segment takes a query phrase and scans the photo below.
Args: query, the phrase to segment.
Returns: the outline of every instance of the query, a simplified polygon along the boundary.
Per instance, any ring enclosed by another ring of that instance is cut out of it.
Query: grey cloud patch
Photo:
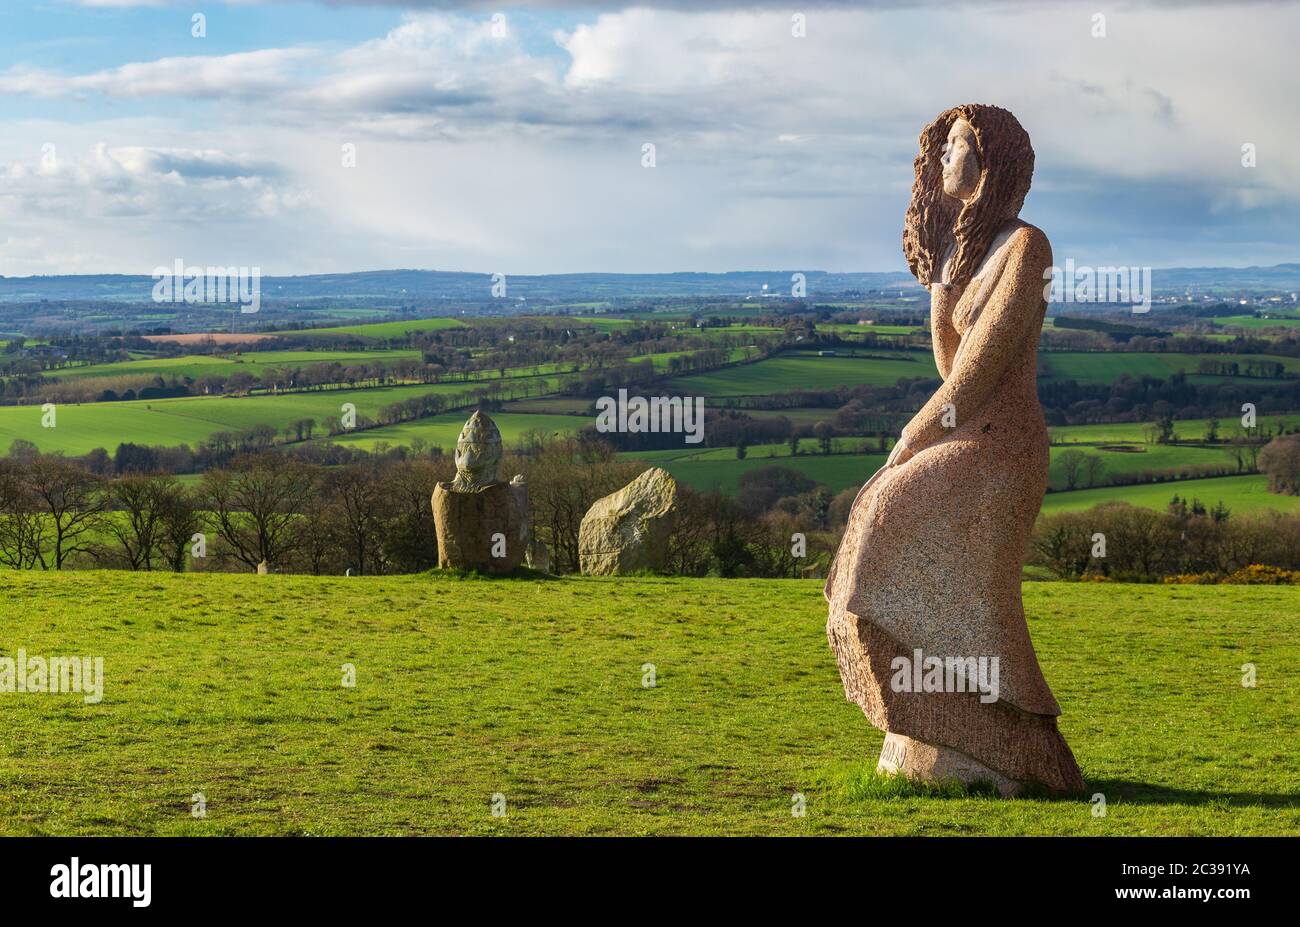
[[[171,220],[189,218],[271,216],[306,205],[311,197],[283,179],[288,175],[279,165],[213,150],[157,149],[135,147],[113,148],[100,144],[85,156],[61,155],[53,164],[16,162],[0,164],[0,186],[6,195],[0,203],[0,215],[11,209],[15,215],[33,211],[109,217],[148,216]]]

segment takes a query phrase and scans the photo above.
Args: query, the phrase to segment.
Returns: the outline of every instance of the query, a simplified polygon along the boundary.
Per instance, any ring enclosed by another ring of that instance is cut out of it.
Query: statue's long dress
[[[905,463],[880,470],[858,495],[825,587],[830,607],[828,636],[837,659],[847,695],[877,728],[959,751],[1018,783],[1037,782],[1057,792],[1082,789],[1078,767],[1055,722],[1061,711],[1039,668],[1022,609],[1020,585],[1024,554],[1047,484],[1050,442],[1036,391],[1036,351],[1044,313],[1044,272],[1052,263],[1050,244],[1039,229],[1017,222],[1005,229],[966,288],[943,284],[932,289],[932,324],[935,355],[944,383],[902,432],[914,456]],[[999,657],[999,700],[983,704],[977,694],[894,692],[891,660],[901,655],[911,661],[917,648],[927,657]],[[949,406],[956,426],[944,427]]]

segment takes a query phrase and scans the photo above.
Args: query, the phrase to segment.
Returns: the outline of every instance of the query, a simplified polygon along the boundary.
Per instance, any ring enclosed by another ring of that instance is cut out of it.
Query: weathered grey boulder
[[[672,476],[662,468],[652,468],[643,473],[626,486],[594,503],[581,522],[579,536],[579,555],[581,572],[591,575],[608,575],[663,568],[667,558],[668,543],[677,502],[677,486]]]

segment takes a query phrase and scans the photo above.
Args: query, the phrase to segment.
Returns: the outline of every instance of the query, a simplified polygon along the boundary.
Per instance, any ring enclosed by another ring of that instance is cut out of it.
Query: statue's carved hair
[[[920,133],[920,150],[914,162],[915,177],[903,235],[903,250],[912,273],[924,286],[938,281],[943,257],[949,242],[956,241],[949,281],[963,286],[969,282],[1002,226],[1018,215],[1031,184],[1035,155],[1028,135],[1011,112],[988,104],[967,104],[944,111]],[[981,171],[974,196],[964,204],[949,197],[943,192],[941,158],[951,127],[960,117],[973,128]]]

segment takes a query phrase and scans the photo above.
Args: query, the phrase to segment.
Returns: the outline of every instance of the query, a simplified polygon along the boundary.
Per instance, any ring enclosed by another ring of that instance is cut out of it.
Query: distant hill
[[[511,300],[559,300],[652,297],[762,296],[766,293],[790,296],[794,271],[742,271],[722,273],[610,274],[594,273],[507,276],[505,297]],[[262,300],[275,303],[313,300],[378,300],[397,303],[429,300],[492,301],[492,274],[417,270],[394,270],[302,276],[263,276],[261,283]],[[155,280],[148,276],[108,275],[72,275],[64,276],[0,277],[0,303],[21,303],[95,300],[130,303],[151,302]],[[808,295],[905,288],[917,285],[907,272],[871,273],[829,273],[821,271],[803,271]]]
[[[789,296],[792,286],[793,270],[711,273],[618,274],[592,273],[507,276],[507,300],[569,300],[650,297],[742,297]],[[302,301],[376,301],[394,304],[440,300],[491,301],[492,274],[421,270],[388,270],[336,274],[262,277],[262,301],[284,305]],[[141,275],[0,276],[0,304],[81,301],[151,303],[154,278]],[[1155,292],[1176,293],[1192,288],[1200,290],[1300,290],[1300,262],[1264,267],[1228,268],[1169,268],[1152,271]],[[844,273],[804,270],[807,296],[813,297],[913,288],[917,284],[907,271]]]

